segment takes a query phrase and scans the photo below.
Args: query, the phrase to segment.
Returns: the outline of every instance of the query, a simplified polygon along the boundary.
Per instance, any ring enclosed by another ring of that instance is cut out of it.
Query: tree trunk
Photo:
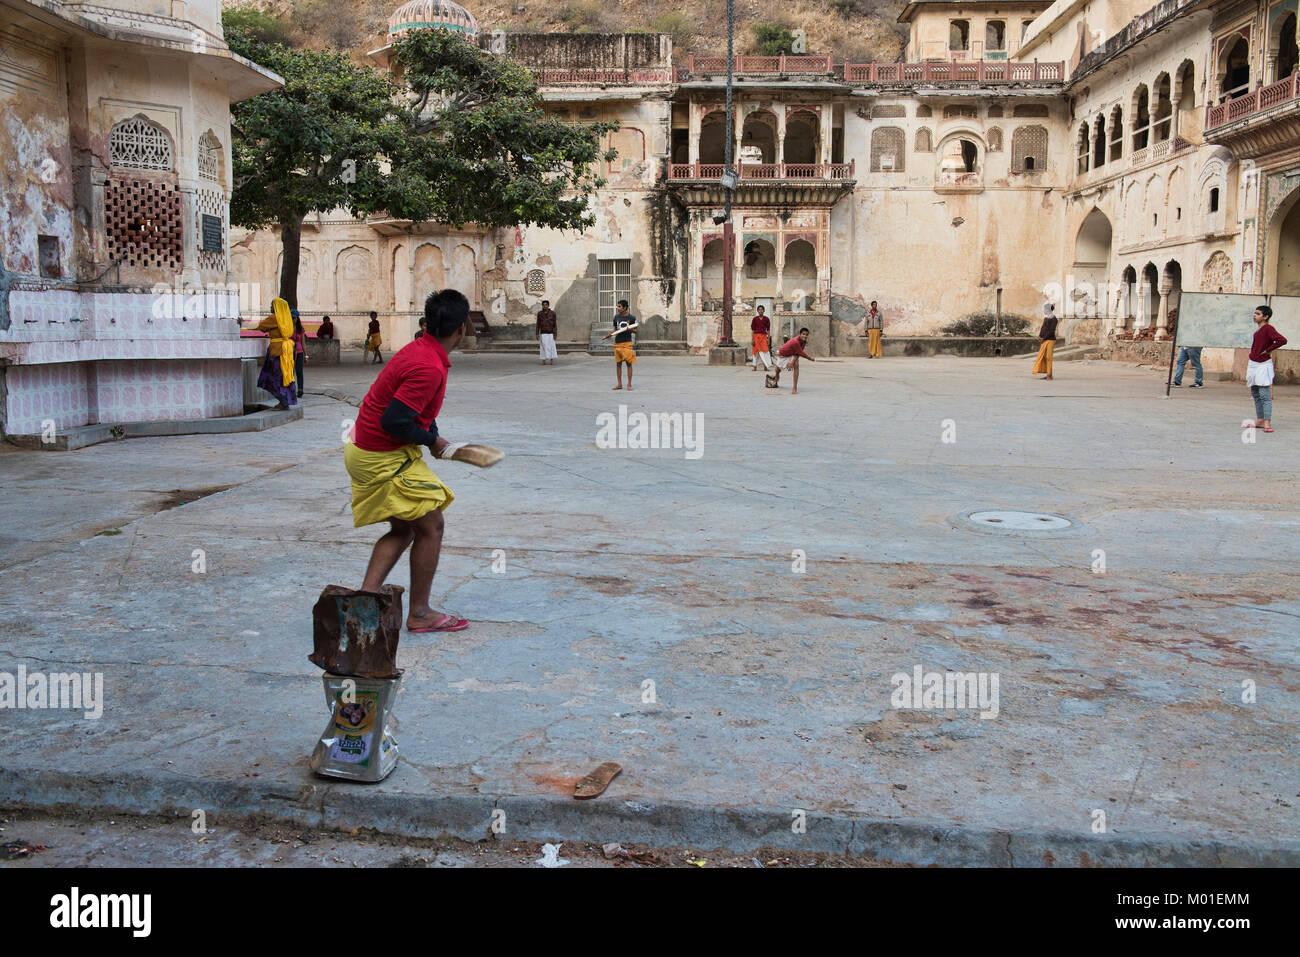
[[[282,244],[282,266],[280,280],[279,297],[285,299],[291,309],[298,309],[297,289],[300,261],[301,232],[303,217],[299,217],[291,222],[282,222],[281,236]]]

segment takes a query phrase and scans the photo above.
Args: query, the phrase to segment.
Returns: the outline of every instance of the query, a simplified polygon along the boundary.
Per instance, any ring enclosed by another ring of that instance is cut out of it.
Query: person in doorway
[[[867,358],[883,357],[882,343],[883,331],[883,320],[876,301],[872,300],[870,304],[866,325],[868,340]]]
[[[366,343],[366,355],[373,351],[375,357],[371,362],[383,364],[383,360],[380,349],[382,342],[380,331],[380,324],[376,312],[370,311]]]
[[[542,300],[542,307],[536,315],[536,337],[539,343],[539,348],[541,364],[546,365],[549,359],[550,364],[554,365],[557,357],[556,342],[556,337],[558,330],[558,321],[556,313],[550,308],[549,300]]]
[[[437,458],[448,458],[456,448],[439,432],[435,421],[444,401],[450,363],[449,356],[463,338],[468,324],[469,302],[461,292],[450,289],[430,294],[425,303],[426,335],[397,351],[393,365],[380,372],[361,403],[351,441],[344,445],[344,463],[351,480],[354,528],[388,521],[390,528],[375,544],[361,589],[376,593],[405,551],[410,548],[410,603],[406,626],[413,632],[460,631],[470,622],[430,608],[429,598],[440,555],[444,529],[443,512],[455,497],[424,462],[422,449],[427,446]]]
[[[627,372],[627,390],[632,391],[633,367],[637,360],[633,342],[633,331],[638,325],[637,317],[629,312],[629,304],[627,300],[618,300],[613,330],[602,337],[602,340],[614,336],[614,352],[617,383],[613,391],[623,390],[622,377],[622,369],[626,364]]]
[[[323,340],[331,340],[335,338],[334,333],[334,327],[329,315],[324,315],[316,334],[317,338]]]
[[[297,310],[291,310],[293,326],[294,360],[295,367],[296,395],[300,400],[303,396],[303,374],[306,360],[305,343],[306,334]]]
[[[1058,318],[1055,313],[1055,306],[1051,303],[1047,303],[1044,307],[1044,319],[1038,335],[1040,342],[1040,348],[1031,374],[1036,375],[1045,373],[1044,380],[1053,380],[1053,357]]]
[[[1179,350],[1172,385],[1176,387],[1181,387],[1185,368],[1190,360],[1194,372],[1195,382],[1188,388],[1203,388],[1203,368],[1201,359],[1202,347],[1181,346]]]
[[[1257,329],[1254,335],[1248,361],[1246,379],[1255,406],[1256,420],[1252,423],[1244,423],[1245,428],[1257,428],[1266,433],[1274,432],[1271,422],[1272,403],[1271,390],[1275,374],[1271,353],[1287,344],[1287,340],[1269,322],[1274,312],[1269,305],[1261,305],[1255,309],[1253,316]]]
[[[756,314],[751,320],[752,352],[752,359],[754,371],[758,371],[760,362],[769,370],[772,365],[770,355],[770,319],[765,315],[765,306],[759,305],[756,310]]]
[[[809,329],[805,327],[800,329],[799,334],[789,340],[779,349],[773,378],[778,388],[781,371],[792,370],[793,375],[791,395],[798,395],[797,391],[799,376],[799,359],[804,358],[810,362],[817,361],[806,353],[805,348],[809,335]]]

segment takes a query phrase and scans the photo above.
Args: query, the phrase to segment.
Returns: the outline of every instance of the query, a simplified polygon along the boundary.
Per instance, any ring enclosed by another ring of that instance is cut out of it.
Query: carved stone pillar
[[[1163,340],[1169,338],[1167,329],[1168,321],[1169,295],[1172,290],[1172,281],[1166,278],[1161,281],[1159,288],[1160,301],[1157,313],[1157,328],[1155,334],[1156,340]]]
[[[787,111],[785,107],[779,106],[776,114],[777,120],[777,136],[776,153],[774,162],[778,164],[784,163],[786,159],[784,144],[785,143],[787,124]]]
[[[688,123],[688,162],[693,165],[700,162],[700,138],[702,130],[703,112],[698,104],[692,103],[689,110]]]
[[[202,282],[197,255],[201,237],[198,226],[198,215],[196,199],[196,190],[193,184],[183,184],[178,187],[181,195],[182,236],[182,260],[181,281],[184,288],[201,286]]]

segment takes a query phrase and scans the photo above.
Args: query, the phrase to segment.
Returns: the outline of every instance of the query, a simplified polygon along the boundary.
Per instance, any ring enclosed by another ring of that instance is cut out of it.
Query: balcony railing
[[[850,180],[854,178],[855,163],[850,162],[837,164],[801,163],[757,164],[737,164],[737,171],[741,180],[775,181],[780,180]],[[723,164],[669,164],[669,180],[719,180],[725,168]]]
[[[778,56],[734,56],[734,74],[831,74],[834,69],[833,57],[829,55],[782,55]],[[687,71],[692,75],[725,75],[727,71],[727,58],[723,56],[701,56],[689,55]]]
[[[1205,128],[1209,129],[1230,123],[1297,99],[1300,95],[1300,71],[1267,86],[1260,87],[1255,90],[1221,104],[1208,106]]]
[[[535,71],[540,85],[545,86],[568,85],[614,85],[637,84],[666,84],[674,82],[674,72],[668,68],[652,68],[648,69],[544,69]]]
[[[844,78],[847,82],[880,83],[968,83],[977,84],[1000,83],[1041,82],[1061,83],[1065,78],[1064,62],[1014,62],[977,60],[973,61],[931,61],[911,63],[844,64]]]

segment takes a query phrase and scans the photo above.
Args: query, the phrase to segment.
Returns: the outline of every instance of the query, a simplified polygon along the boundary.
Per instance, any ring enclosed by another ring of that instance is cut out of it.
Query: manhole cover
[[[1036,531],[1059,530],[1069,528],[1075,523],[1061,516],[1046,513],[1006,510],[973,511],[967,516],[968,520],[977,524],[1010,531]]]

